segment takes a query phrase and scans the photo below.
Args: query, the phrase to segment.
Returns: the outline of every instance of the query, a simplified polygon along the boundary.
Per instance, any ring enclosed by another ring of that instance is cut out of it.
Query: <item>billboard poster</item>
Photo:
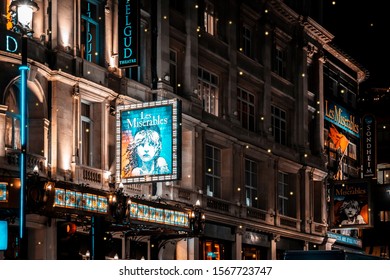
[[[118,62],[119,68],[124,68],[131,67],[139,65],[139,42],[140,32],[139,34],[140,26],[140,11],[139,0],[119,0],[118,3]]]
[[[178,100],[177,99],[167,100],[128,105],[121,105],[117,107],[117,144],[116,175],[118,183],[136,183],[175,180],[179,179],[180,175],[180,168],[179,164],[180,154],[180,139],[181,135],[180,124],[180,108]]]
[[[331,123],[340,128],[341,128],[350,134],[356,137],[356,138],[360,138],[359,118],[358,118],[346,110],[346,109],[330,100],[325,100],[325,114],[324,118]]]
[[[333,198],[333,207],[332,227],[335,229],[339,229],[339,233],[345,235],[353,237],[357,237],[357,228],[371,227],[369,188],[369,182],[361,180],[349,180],[347,181],[334,181],[332,186]]]

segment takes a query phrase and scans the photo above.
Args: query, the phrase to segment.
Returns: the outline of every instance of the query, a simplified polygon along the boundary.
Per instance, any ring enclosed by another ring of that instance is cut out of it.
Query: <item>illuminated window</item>
[[[19,99],[19,91],[16,86],[12,86],[9,90],[4,104],[8,107],[5,118],[5,131],[4,138],[6,147],[14,150],[21,149],[20,136],[20,124],[19,103],[18,105]]]
[[[251,131],[255,131],[255,99],[254,95],[240,88],[238,88],[237,97],[237,105],[238,119],[240,120],[242,127],[243,127]]]
[[[205,168],[206,168],[205,173],[205,178],[207,189],[207,196],[220,197],[221,175],[221,150],[214,146],[210,145],[206,145],[206,149]]]
[[[98,1],[88,0],[84,0],[82,1],[81,30],[81,56],[88,61],[98,64],[100,63],[100,32],[101,32],[99,23],[101,22],[100,7]]]
[[[81,146],[80,144],[81,152],[81,164],[89,166],[92,166],[92,138],[93,140],[92,134],[93,128],[92,124],[91,108],[91,104],[86,103],[82,102],[81,105]]]
[[[206,241],[205,243],[204,241],[204,260],[221,260],[221,247],[223,247],[222,245],[215,242],[210,241]]]
[[[380,221],[383,222],[390,222],[390,211],[380,211],[379,213]]]
[[[205,2],[204,21],[204,27],[206,32],[213,36],[217,35],[217,20],[215,15],[214,6],[211,2],[207,1]]]
[[[198,72],[198,97],[202,100],[203,104],[203,109],[207,112],[212,114],[218,116],[218,105],[219,91],[218,86],[219,80],[217,76],[199,67]]]
[[[245,177],[246,199],[246,206],[253,207],[257,207],[258,205],[258,200],[257,179],[257,163],[249,159],[245,159]]]
[[[13,149],[19,149],[21,148],[20,143],[20,116],[10,112],[6,112],[6,124],[5,143],[6,147]]]

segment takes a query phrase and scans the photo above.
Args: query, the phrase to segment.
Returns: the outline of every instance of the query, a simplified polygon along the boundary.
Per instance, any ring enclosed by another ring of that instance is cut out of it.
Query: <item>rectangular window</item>
[[[125,73],[126,77],[135,81],[141,82],[140,79],[140,67],[127,67],[129,68],[125,68]]]
[[[206,32],[211,35],[216,36],[217,34],[217,20],[215,15],[214,6],[213,4],[208,1],[205,2],[204,21],[204,27]]]
[[[221,193],[220,194],[221,182],[221,150],[214,146],[207,144],[205,148],[206,149],[205,166],[205,179],[207,190],[207,195],[214,197],[220,197]]]
[[[169,3],[170,8],[171,8],[183,14],[185,13],[185,9],[184,5],[186,3],[182,0],[170,0]]]
[[[254,95],[240,88],[238,88],[237,97],[237,105],[238,119],[240,120],[242,127],[243,127],[251,131],[255,131],[255,99]]]
[[[325,92],[328,96],[334,95],[332,96],[337,96],[337,88],[338,82],[336,80],[329,76],[325,76],[324,82]]]
[[[322,192],[323,188],[323,182],[321,181],[314,181],[313,184],[313,195],[314,213],[314,221],[318,223],[322,223],[322,214],[323,196]]]
[[[249,159],[245,159],[245,178],[246,200],[246,206],[253,207],[258,207],[258,199],[257,178],[257,163]]]
[[[285,78],[287,77],[287,73],[286,69],[287,69],[286,65],[287,57],[287,53],[285,49],[278,45],[275,45],[274,48],[274,55],[273,72],[279,75],[280,77]]]
[[[99,42],[100,38],[99,33],[100,32],[99,27],[100,16],[99,13],[99,6],[97,2],[92,0],[88,0],[82,1],[81,29],[81,56],[88,61],[94,63],[99,64],[100,60],[100,52],[99,54],[100,47]]]
[[[286,112],[283,110],[275,106],[271,106],[271,115],[272,131],[275,142],[279,143],[280,144],[285,145],[287,144],[286,135],[287,135],[286,130],[287,127],[286,122]]]
[[[252,31],[248,27],[244,25],[242,28],[242,53],[249,57],[252,57],[252,43],[251,45],[252,39]]]
[[[90,166],[92,166],[92,130],[91,105],[87,103],[82,102],[81,105],[81,146],[80,144],[81,152],[81,157],[80,157],[82,166],[83,165]]]
[[[279,214],[288,216],[289,202],[289,196],[290,196],[289,192],[288,177],[288,173],[278,172],[278,208]]]
[[[198,72],[198,95],[199,99],[203,101],[203,109],[207,112],[212,114],[218,116],[218,100],[219,96],[218,81],[219,80],[217,76],[199,67]]]
[[[177,56],[177,52],[173,50],[170,50],[170,85],[172,86],[174,94],[175,93],[177,93]]]

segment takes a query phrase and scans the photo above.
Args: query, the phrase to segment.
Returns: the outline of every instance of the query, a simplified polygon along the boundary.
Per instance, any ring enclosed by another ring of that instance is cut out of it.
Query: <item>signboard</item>
[[[325,100],[325,120],[326,120],[339,127],[358,138],[360,138],[359,123],[359,119],[354,116],[355,115],[350,114],[347,110],[331,101]]]
[[[7,250],[8,240],[8,225],[7,221],[1,221],[0,219],[0,251],[5,250]]]
[[[116,179],[117,183],[137,183],[176,180],[180,179],[181,139],[181,117],[180,104],[177,99],[158,101],[128,105],[121,105],[117,107],[116,120]]]
[[[81,210],[91,212],[103,213],[107,213],[108,203],[108,198],[104,196],[83,192],[65,189],[59,188],[55,188],[54,195],[54,202],[53,207],[59,207],[77,210]]]
[[[11,53],[20,54],[21,50],[21,39],[20,35],[14,32],[9,31],[1,29],[0,32],[0,50],[3,51]]]
[[[362,240],[357,238],[355,238],[348,236],[331,232],[327,232],[327,236],[330,238],[336,239],[336,242],[342,244],[350,245],[362,248]]]
[[[119,0],[118,3],[118,68],[124,68],[131,67],[139,65],[139,58],[140,16],[140,11],[139,0]]]
[[[0,182],[0,203],[2,202],[6,202],[8,201],[7,190],[7,185],[9,184],[2,182]]]
[[[362,155],[363,177],[369,177],[376,178],[376,174],[377,170],[376,165],[376,120],[374,116],[370,114],[363,116],[362,126],[363,124],[362,135]]]
[[[145,204],[140,202],[136,202],[132,201],[130,204],[130,219],[132,222],[136,221],[140,221],[160,224],[162,225],[178,227],[186,229],[189,229],[189,214],[186,212],[171,209],[167,209]]]
[[[353,229],[371,226],[371,222],[369,192],[369,182],[362,180],[334,181],[332,187],[333,194],[332,199],[333,203],[332,208],[332,228],[339,229],[340,234],[341,234],[353,237],[357,237],[357,230],[353,230]]]

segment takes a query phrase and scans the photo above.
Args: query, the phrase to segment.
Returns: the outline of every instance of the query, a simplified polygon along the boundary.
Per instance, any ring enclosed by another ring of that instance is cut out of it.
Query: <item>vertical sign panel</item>
[[[139,0],[119,0],[118,3],[118,58],[118,64],[119,68],[126,68],[140,65],[139,64],[139,58],[140,16]]]
[[[362,144],[362,150],[363,172],[363,176],[366,177],[376,178],[376,136],[376,121],[373,115],[370,114],[363,117]]]

